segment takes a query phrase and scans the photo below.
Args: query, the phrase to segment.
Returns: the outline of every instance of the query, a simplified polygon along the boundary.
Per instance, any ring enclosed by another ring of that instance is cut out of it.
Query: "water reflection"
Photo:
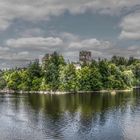
[[[105,140],[111,139],[115,140],[122,139],[140,139],[140,136],[138,132],[140,128],[140,93],[136,91],[133,93],[118,93],[112,96],[110,93],[104,94],[95,93],[60,95],[61,96],[53,95],[23,94],[20,95],[16,94],[12,95],[8,95],[0,94],[0,112],[1,114],[0,119],[1,123],[0,130],[1,138],[6,140],[10,139],[23,139],[38,140],[49,139],[74,140],[87,139],[91,140],[93,139],[100,140],[104,139]]]

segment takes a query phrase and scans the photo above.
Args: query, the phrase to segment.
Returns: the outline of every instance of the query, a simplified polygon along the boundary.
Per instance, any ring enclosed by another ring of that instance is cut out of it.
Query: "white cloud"
[[[63,45],[64,47],[65,48],[61,50],[62,54],[64,55],[66,59],[68,59],[72,61],[77,61],[79,57],[79,51],[83,50],[87,50],[92,52],[93,56],[93,58],[104,57],[108,57],[108,53],[107,55],[108,50],[113,48],[114,46],[114,44],[108,41],[99,40],[95,38],[81,39],[83,38],[77,37],[77,40],[73,39],[72,41],[71,35],[69,40],[67,37],[67,41],[66,44],[64,39],[64,44],[66,45]],[[66,35],[68,38],[67,34]]]
[[[85,13],[86,11],[97,12],[103,14],[118,14],[122,12],[123,11],[131,11],[131,9],[138,5],[140,5],[140,1],[138,0],[132,0],[134,1],[128,0],[58,0],[60,1],[56,0],[0,0],[0,10],[1,8],[0,17],[0,29],[6,29],[14,19],[21,19],[31,21],[47,20],[52,16],[58,16],[65,12],[63,11],[68,11],[72,14],[74,14]]]
[[[24,48],[28,49],[26,48],[31,49],[44,49],[42,48],[46,49],[45,48],[47,49],[48,47],[52,47],[61,45],[63,42],[60,38],[56,37],[57,38],[50,37],[46,38],[40,37],[30,37],[28,38],[22,38],[14,39],[10,39],[6,41],[6,45],[10,47],[16,48],[20,48],[24,49],[22,48],[26,49]]]
[[[69,47],[69,49],[82,50],[80,49],[89,50],[102,50],[109,49],[114,45],[108,41],[104,41],[98,40],[95,38],[89,38],[91,39],[79,40],[75,42],[70,42]]]
[[[75,41],[79,40],[81,38],[77,35],[75,35],[71,33],[65,32],[63,32],[59,34],[55,33],[54,35],[57,35],[64,40],[69,42],[72,41],[72,42]]]
[[[58,36],[54,37],[45,37],[47,38],[39,37],[20,38],[16,39],[10,39],[5,42],[5,47],[0,47],[0,59],[2,59],[6,61],[13,61],[13,66],[15,66],[14,64],[19,64],[20,61],[21,63],[20,65],[25,63],[27,61],[42,57],[45,53],[53,53],[53,51],[57,51],[62,54],[65,58],[67,60],[74,61],[78,61],[79,55],[79,51],[83,50],[87,50],[92,52],[93,59],[94,58],[99,58],[97,57],[105,58],[109,58],[113,55],[125,56],[126,57],[133,56],[139,58],[140,52],[140,46],[137,45],[128,47],[119,47],[115,44],[109,41],[100,40],[95,38],[80,38],[79,36],[68,33],[60,33]]]
[[[10,49],[7,47],[1,47],[0,45],[0,58],[4,58],[5,55],[7,55]]]
[[[122,29],[120,36],[121,39],[129,39],[136,40],[140,40],[140,11],[137,11],[137,12],[130,14],[125,17],[124,18],[121,23],[120,26]]]
[[[33,37],[38,37],[44,35],[45,31],[41,30],[43,29],[37,28],[29,28],[25,29],[25,30],[21,32],[20,30],[17,30],[18,34],[18,36],[26,38]]]
[[[23,38],[13,39],[9,39],[5,42],[5,46],[9,47],[10,52],[9,50],[6,54],[1,55],[1,57],[0,58],[18,60],[31,60],[36,58],[40,58],[40,56],[46,53],[52,53],[53,51],[57,51],[65,56],[65,58],[70,60],[73,61],[78,60],[79,52],[81,50],[88,50],[93,52],[94,58],[97,57],[102,57],[106,55],[105,50],[106,52],[113,47],[113,44],[108,41],[99,40],[95,38],[83,39],[75,35],[68,33],[61,33],[56,37],[49,37],[45,38],[41,37],[33,37]]]
[[[5,52],[9,51],[9,48],[7,47],[0,47],[0,52]]]

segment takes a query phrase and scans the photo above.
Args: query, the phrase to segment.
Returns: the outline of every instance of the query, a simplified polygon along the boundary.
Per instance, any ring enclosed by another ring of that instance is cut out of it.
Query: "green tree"
[[[92,68],[85,66],[87,67],[84,67],[80,70],[77,72],[78,82],[79,86],[79,90],[88,91],[100,90],[102,87],[101,76],[98,69],[96,68]]]
[[[133,72],[135,79],[135,83],[136,85],[140,85],[140,63],[136,63],[135,65],[131,65],[131,68]]]
[[[4,89],[6,86],[6,80],[4,78],[4,72],[1,71],[0,74],[0,89]]]
[[[61,65],[65,65],[65,63],[64,58],[60,55],[58,53],[54,52],[48,59],[45,65],[45,67],[43,71],[44,71],[45,82],[48,86],[48,90],[52,90],[54,91],[58,90],[60,83],[59,79],[60,71],[60,67]]]
[[[108,77],[111,76],[111,72],[109,68],[109,62],[106,60],[103,60],[99,61],[99,71],[101,75],[101,80],[103,84],[103,88],[106,89],[110,88],[109,81]]]
[[[133,70],[127,70],[123,72],[122,73],[122,77],[124,82],[126,86],[126,88],[131,88],[133,86],[134,80],[134,75],[132,71]]]
[[[118,56],[113,56],[111,60],[111,62],[117,65],[117,66],[122,65],[127,65],[128,63],[128,59],[124,57]]]
[[[8,80],[7,83],[7,87],[10,89],[15,90],[19,90],[18,86],[21,84],[21,78],[18,71],[13,71],[13,72],[9,74],[9,76],[7,80]]]
[[[76,70],[74,65],[72,64],[67,64],[66,66],[62,66],[60,70],[60,85],[59,89],[65,91],[76,91],[77,89],[77,83]]]
[[[31,89],[32,84],[30,83],[32,83],[31,80],[30,76],[28,72],[28,70],[21,70],[19,73],[21,78],[21,82],[22,81],[18,88],[21,90],[26,91],[32,90]]]
[[[27,69],[29,77],[32,79],[35,77],[39,77],[37,78],[41,77],[41,68],[39,62],[39,61],[37,58],[35,61],[30,63]]]
[[[36,90],[39,89],[40,83],[41,82],[38,82],[38,86],[36,80],[39,79],[38,81],[41,81],[40,80],[42,76],[42,73],[41,68],[39,62],[39,60],[37,59],[33,62],[31,62],[27,69],[27,71],[26,75],[27,73],[26,77],[27,76],[25,80],[24,78],[25,83],[22,85],[26,86],[24,85],[28,84],[27,89],[30,90],[35,89],[34,86],[35,87],[39,87],[37,88],[36,89]]]
[[[34,91],[39,91],[40,89],[41,84],[42,80],[42,78],[36,78],[38,77],[34,78],[32,82],[32,86],[31,90]]]

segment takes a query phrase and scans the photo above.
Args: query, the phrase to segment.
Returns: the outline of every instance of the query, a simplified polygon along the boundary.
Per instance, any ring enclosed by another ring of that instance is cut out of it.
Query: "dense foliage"
[[[132,57],[128,59],[123,57],[115,56],[113,56],[111,60],[101,59],[97,61],[93,60],[91,63],[87,63],[81,64],[81,68],[79,69],[78,70],[74,63],[66,63],[64,60],[63,56],[60,55],[55,52],[45,60],[42,65],[40,65],[38,60],[33,61],[35,62],[30,63],[28,67],[23,69],[23,68],[7,70],[3,71],[0,72],[0,89],[9,89],[14,90],[33,91],[45,90],[50,91],[92,91],[106,89],[127,89],[139,84],[140,82],[140,60],[132,58]]]

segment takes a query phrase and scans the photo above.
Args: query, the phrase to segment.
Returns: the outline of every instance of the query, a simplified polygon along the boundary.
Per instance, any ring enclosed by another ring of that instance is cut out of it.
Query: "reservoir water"
[[[140,93],[135,92],[133,93],[122,93],[112,94],[108,93],[104,94],[90,93],[80,94],[58,95],[49,95],[27,94],[0,94],[0,140],[140,140]]]

